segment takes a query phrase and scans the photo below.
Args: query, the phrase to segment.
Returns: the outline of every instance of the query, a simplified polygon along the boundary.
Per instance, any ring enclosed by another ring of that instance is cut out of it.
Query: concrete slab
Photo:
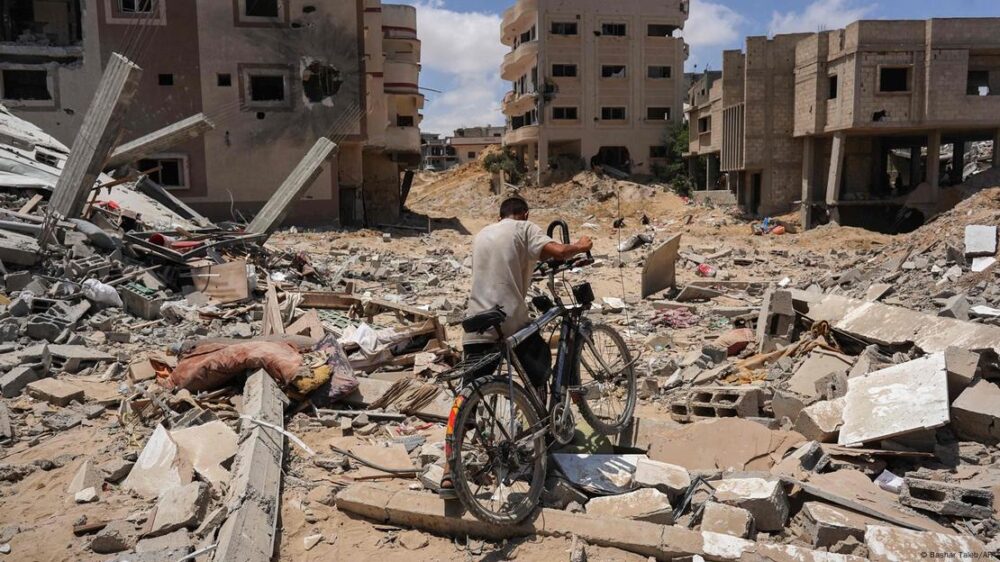
[[[782,485],[780,481],[771,481],[759,478],[740,478],[723,480],[715,484],[715,498],[717,502],[745,509],[752,514],[758,530],[765,531],[782,531],[789,516],[789,504]]]
[[[868,526],[865,535],[865,542],[869,550],[869,559],[873,562],[890,562],[913,561],[927,559],[938,559],[987,560],[992,557],[992,553],[988,552],[985,545],[973,537],[926,532],[922,532],[883,526]]]
[[[149,532],[147,536],[154,537],[164,535],[184,528],[195,529],[205,515],[210,499],[208,487],[204,482],[193,482],[186,485],[172,488],[161,494],[156,506]]]
[[[995,444],[1000,442],[1000,386],[985,380],[981,380],[964,391],[952,405],[952,427],[960,437],[989,444]]]
[[[642,298],[646,298],[666,289],[676,287],[676,265],[682,236],[678,234],[667,240],[648,255],[643,266],[642,278]]]
[[[215,421],[198,426],[177,430],[169,432],[171,439],[176,443],[184,460],[192,465],[196,472],[214,485],[227,484],[230,479],[230,471],[220,465],[230,459],[236,454],[238,445],[238,436],[225,422]]]
[[[158,425],[148,440],[128,476],[123,482],[122,487],[147,498],[154,498],[171,489],[189,484],[193,476],[193,468],[180,453],[179,448],[162,425]]]
[[[679,466],[660,462],[641,457],[637,462],[633,481],[639,486],[657,489],[675,498],[685,493],[691,485],[691,479],[687,469]]]
[[[702,516],[701,527],[702,531],[717,533],[743,538],[749,538],[754,532],[754,522],[752,514],[748,510],[716,502],[708,502],[705,506]]]
[[[916,360],[894,366],[860,377],[850,379],[843,416],[844,422],[838,440],[839,445],[856,446],[864,443],[943,426],[950,422],[947,376],[944,353],[937,353]]]
[[[55,406],[64,407],[75,401],[76,402],[83,403],[85,394],[83,389],[69,383],[52,378],[45,378],[28,384],[24,391],[30,396],[36,399],[45,401]]]
[[[643,488],[628,493],[591,499],[586,505],[586,514],[597,517],[605,517],[620,518],[669,525],[673,523],[672,507],[668,496],[660,491],[650,488]]]
[[[639,455],[607,455],[585,454],[562,454],[558,453],[551,455],[555,462],[566,477],[575,485],[594,493],[605,494],[622,494],[635,488],[634,475],[639,460],[646,457]]]
[[[680,466],[690,471],[710,471],[725,470],[748,471],[768,471],[787,454],[806,439],[796,432],[772,430],[756,422],[734,418],[722,418],[715,420],[708,420],[661,431],[650,442],[647,454],[650,459]]]
[[[851,537],[863,542],[867,525],[879,525],[879,520],[861,514],[820,502],[813,502],[804,503],[801,512],[804,526],[811,539],[812,545],[816,547],[830,547]]]
[[[41,253],[40,247],[34,238],[22,234],[0,229],[0,262],[10,265],[30,266],[34,265],[39,261]]]
[[[846,402],[845,398],[839,398],[834,400],[818,402],[803,409],[797,417],[794,429],[808,439],[824,443],[828,443],[836,441],[843,422],[843,414]]]
[[[214,128],[214,124],[202,112],[121,145],[112,152],[105,166],[106,169],[112,169],[135,162],[150,155],[162,152],[174,146],[195,138]]]
[[[997,252],[997,227],[984,225],[968,225],[965,230],[965,253],[967,257],[975,257],[994,256]]]
[[[810,353],[788,381],[788,390],[802,396],[814,399],[818,397],[816,382],[832,373],[847,373],[853,365],[853,360],[849,357],[832,351],[817,349]]]

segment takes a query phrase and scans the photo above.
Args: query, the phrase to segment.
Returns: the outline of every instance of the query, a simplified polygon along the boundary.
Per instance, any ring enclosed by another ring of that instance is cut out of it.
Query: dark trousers
[[[536,388],[544,387],[550,375],[551,369],[551,352],[548,345],[539,333],[535,333],[516,348],[515,353],[531,382]],[[491,353],[497,352],[500,348],[499,343],[488,343],[484,344],[469,344],[464,346],[463,355],[466,362],[470,361]],[[500,361],[487,365],[468,376],[474,380],[495,373]],[[466,383],[471,382],[467,378]]]

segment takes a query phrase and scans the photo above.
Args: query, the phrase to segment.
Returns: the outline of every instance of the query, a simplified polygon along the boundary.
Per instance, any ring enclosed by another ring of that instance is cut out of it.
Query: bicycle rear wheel
[[[546,466],[545,434],[548,424],[541,423],[538,415],[520,385],[510,386],[506,380],[493,379],[476,384],[463,390],[460,396],[461,403],[449,422],[448,457],[456,492],[464,507],[480,520],[497,525],[513,525],[524,521],[536,508],[543,490]]]
[[[581,390],[575,396],[581,415],[594,430],[603,435],[613,435],[620,432],[631,423],[637,399],[637,385],[630,352],[620,334],[608,325],[597,324],[592,327],[591,340],[585,342],[581,351],[580,368]]]

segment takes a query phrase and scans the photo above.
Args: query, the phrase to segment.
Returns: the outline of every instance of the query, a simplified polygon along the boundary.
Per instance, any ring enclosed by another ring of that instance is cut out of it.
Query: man
[[[524,199],[513,197],[502,202],[500,209],[500,221],[483,229],[473,240],[472,263],[472,285],[467,312],[469,316],[492,310],[499,304],[507,317],[500,329],[505,337],[512,335],[530,323],[526,299],[535,267],[539,260],[553,260],[566,261],[577,255],[589,252],[594,245],[588,237],[584,237],[574,244],[558,244],[538,226],[528,221],[530,208]],[[533,385],[543,393],[551,368],[551,353],[548,345],[537,332],[515,350]],[[496,334],[493,330],[482,334],[465,334],[463,341],[463,352],[466,360],[495,351],[499,345]],[[455,498],[450,468],[446,466],[440,494],[445,498]]]

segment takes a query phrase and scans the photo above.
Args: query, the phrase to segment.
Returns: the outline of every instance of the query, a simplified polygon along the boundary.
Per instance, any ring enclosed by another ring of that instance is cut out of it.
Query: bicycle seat
[[[466,333],[477,333],[482,334],[501,325],[506,319],[506,314],[498,307],[491,310],[476,314],[465,318],[462,322],[462,327]]]

